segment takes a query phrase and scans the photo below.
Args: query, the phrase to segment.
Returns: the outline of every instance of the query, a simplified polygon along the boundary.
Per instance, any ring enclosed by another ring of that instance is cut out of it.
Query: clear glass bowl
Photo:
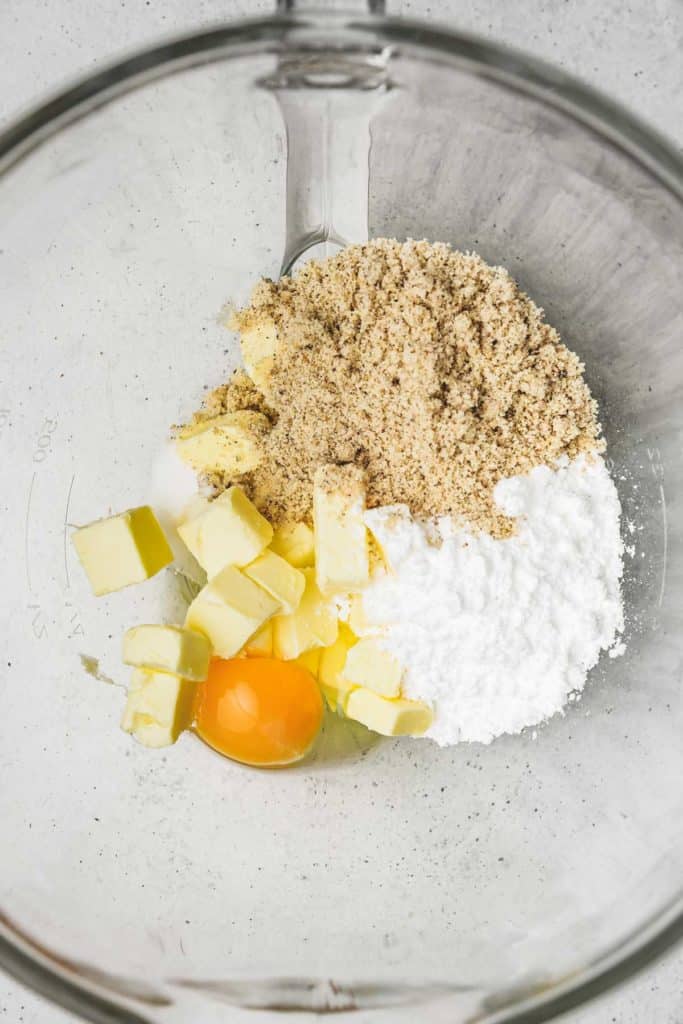
[[[0,961],[17,976],[93,1021],[159,1022],[303,1020],[310,1009],[364,1022],[540,1022],[627,975],[677,938],[682,928],[683,413],[681,164],[648,130],[563,75],[522,57],[431,26],[370,16],[293,11],[170,42],[86,79],[13,126],[1,137],[0,222],[0,431],[4,476],[1,508],[5,582],[0,600],[3,635]],[[508,267],[584,360],[602,415],[632,553],[626,566],[627,654],[600,662],[582,699],[536,732],[443,750],[423,741],[380,742],[330,721],[316,758],[281,773],[249,770],[218,757],[188,734],[174,749],[150,754],[118,731],[122,692],[92,677],[93,667],[120,684],[119,637],[129,624],[171,614],[180,599],[172,573],[100,601],[93,600],[68,544],[69,526],[147,500],[152,466],[171,424],[186,418],[237,363],[235,340],[217,322],[225,300],[243,301],[260,274],[275,276],[310,246],[362,239],[368,225],[372,235],[442,239]]]

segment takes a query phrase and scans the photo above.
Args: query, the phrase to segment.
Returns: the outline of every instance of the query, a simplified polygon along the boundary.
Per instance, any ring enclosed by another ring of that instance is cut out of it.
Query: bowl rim
[[[596,133],[644,169],[683,205],[683,158],[667,139],[613,100],[552,65],[514,49],[435,22],[370,14],[317,10],[295,11],[227,21],[205,30],[172,37],[136,51],[80,77],[11,121],[0,133],[0,177],[51,137],[122,95],[183,70],[253,52],[264,45],[282,46],[293,33],[344,32],[346,40],[354,36],[367,41],[419,51],[476,68],[480,75],[539,99]],[[683,938],[683,889],[657,914],[576,973],[537,993],[516,992],[483,1013],[482,1024],[541,1024],[584,1003],[624,981],[653,962]],[[143,1016],[114,999],[110,990],[89,981],[76,968],[25,935],[0,911],[0,967],[19,981],[69,1011],[97,1024],[148,1024]]]

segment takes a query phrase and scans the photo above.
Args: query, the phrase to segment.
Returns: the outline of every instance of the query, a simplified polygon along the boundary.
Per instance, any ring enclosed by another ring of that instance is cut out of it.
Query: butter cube
[[[400,692],[400,685],[403,672],[401,665],[389,652],[383,649],[375,637],[368,636],[359,640],[349,651],[342,672],[344,678],[349,682],[372,690],[385,697],[397,697]]]
[[[265,590],[280,603],[285,614],[292,614],[299,605],[306,583],[304,574],[272,551],[267,550],[243,569],[244,573]]]
[[[123,730],[132,734],[142,744],[151,747],[161,747],[174,743],[181,732],[191,724],[196,687],[195,683],[168,673],[151,670],[136,669],[133,675],[121,724]]]
[[[179,515],[175,517],[176,524],[186,522],[197,517],[205,512],[210,508],[212,503],[210,498],[206,494],[200,493],[195,493],[183,507]]]
[[[326,647],[333,643],[337,637],[338,623],[335,611],[320,593],[315,580],[314,570],[310,568],[301,570],[306,580],[305,588],[298,608],[293,614],[277,616],[274,620],[274,643],[273,647],[275,656],[283,660],[293,660],[306,651],[318,647]]]
[[[162,748],[174,744],[183,730],[177,730],[170,726],[160,724],[149,716],[137,713],[133,717],[133,726],[123,730],[131,733],[138,743],[146,747],[154,749]]]
[[[270,429],[270,424],[266,416],[256,411],[240,410],[195,423],[182,428],[176,440],[176,448],[181,458],[200,473],[222,472],[229,475],[239,475],[249,472],[257,467],[261,459],[263,438]]]
[[[369,563],[367,533],[364,521],[365,503],[364,475],[361,469],[351,464],[341,466],[327,465],[317,470],[314,479],[313,507],[316,573],[318,585],[322,593],[327,595],[359,590],[367,585],[369,578]]]
[[[350,598],[349,607],[348,623],[350,628],[357,637],[361,637],[372,631],[373,626],[369,623],[363,605],[363,599],[361,594],[355,594]]]
[[[272,539],[272,527],[237,485],[229,488],[209,504],[208,508],[195,517],[181,523],[178,527],[180,537],[210,578],[216,574],[227,565],[244,566],[256,559]]]
[[[248,374],[254,383],[263,393],[267,393],[270,376],[273,368],[277,346],[277,329],[273,320],[265,318],[242,330],[240,340],[243,363]]]
[[[371,548],[375,554],[375,567],[382,565],[396,571],[401,564],[410,553],[411,533],[401,528],[412,521],[409,507],[403,503],[368,510],[365,514],[364,519],[371,536]]]
[[[307,524],[301,522],[292,524],[284,524],[276,529],[270,546],[272,550],[298,569],[314,565],[314,537],[313,532]]]
[[[247,642],[261,627],[281,609],[279,603],[255,583],[233,566],[226,566],[203,588],[188,608],[185,624],[187,628],[203,633],[211,641],[215,654],[226,659],[236,656]]]
[[[346,703],[345,713],[349,717],[360,722],[368,728],[385,736],[421,735],[429,728],[433,720],[433,712],[427,705],[401,698],[397,699],[387,699],[370,690],[363,688],[357,688],[351,692]]]
[[[340,621],[338,636],[335,642],[321,651],[318,678],[322,692],[331,710],[344,710],[349,695],[356,685],[348,681],[343,676],[343,671],[349,650],[356,644],[357,640],[350,628],[344,623]]]
[[[123,640],[123,661],[130,665],[174,674],[196,682],[206,680],[211,654],[211,645],[205,636],[176,626],[156,625],[142,625],[128,629]]]
[[[141,506],[111,517],[96,521],[75,531],[72,535],[72,541],[95,595],[100,596],[143,581],[154,575],[173,561],[173,554],[161,527],[150,506]]]
[[[319,676],[319,669],[322,651],[322,648],[313,648],[300,655],[295,661],[312,674],[317,681]]]
[[[271,657],[273,652],[273,627],[272,620],[269,620],[252,636],[247,641],[244,648],[244,653],[249,657]]]

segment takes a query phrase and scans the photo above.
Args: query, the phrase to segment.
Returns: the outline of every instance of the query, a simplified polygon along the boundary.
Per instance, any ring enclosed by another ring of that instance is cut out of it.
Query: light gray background
[[[639,0],[630,4],[619,0],[387,0],[389,12],[443,20],[497,41],[503,41],[554,62],[621,101],[683,148],[683,0]],[[18,111],[73,76],[89,70],[99,60],[156,39],[159,35],[179,32],[237,15],[270,10],[276,0],[263,0],[0,0],[0,126]],[[683,1024],[683,952],[679,950],[645,974],[583,1009],[562,1018],[562,1024]],[[0,976],[0,1024],[73,1024],[73,1019],[5,978]]]

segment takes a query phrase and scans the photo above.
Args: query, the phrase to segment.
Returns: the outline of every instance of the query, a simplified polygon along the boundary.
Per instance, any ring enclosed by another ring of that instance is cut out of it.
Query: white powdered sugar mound
[[[620,534],[620,505],[616,489],[601,457],[581,457],[554,470],[540,466],[526,476],[500,481],[494,497],[505,513],[518,518],[517,534],[503,541],[454,529],[449,518],[422,523],[413,520],[402,505],[367,512],[367,523],[384,550],[393,572],[375,576],[362,599],[370,625],[382,629],[382,643],[405,666],[404,695],[433,705],[436,719],[427,734],[443,746],[463,741],[487,742],[504,733],[516,733],[559,712],[572,694],[583,688],[588,670],[596,664],[601,650],[611,648],[623,626],[621,587],[623,545]]]

